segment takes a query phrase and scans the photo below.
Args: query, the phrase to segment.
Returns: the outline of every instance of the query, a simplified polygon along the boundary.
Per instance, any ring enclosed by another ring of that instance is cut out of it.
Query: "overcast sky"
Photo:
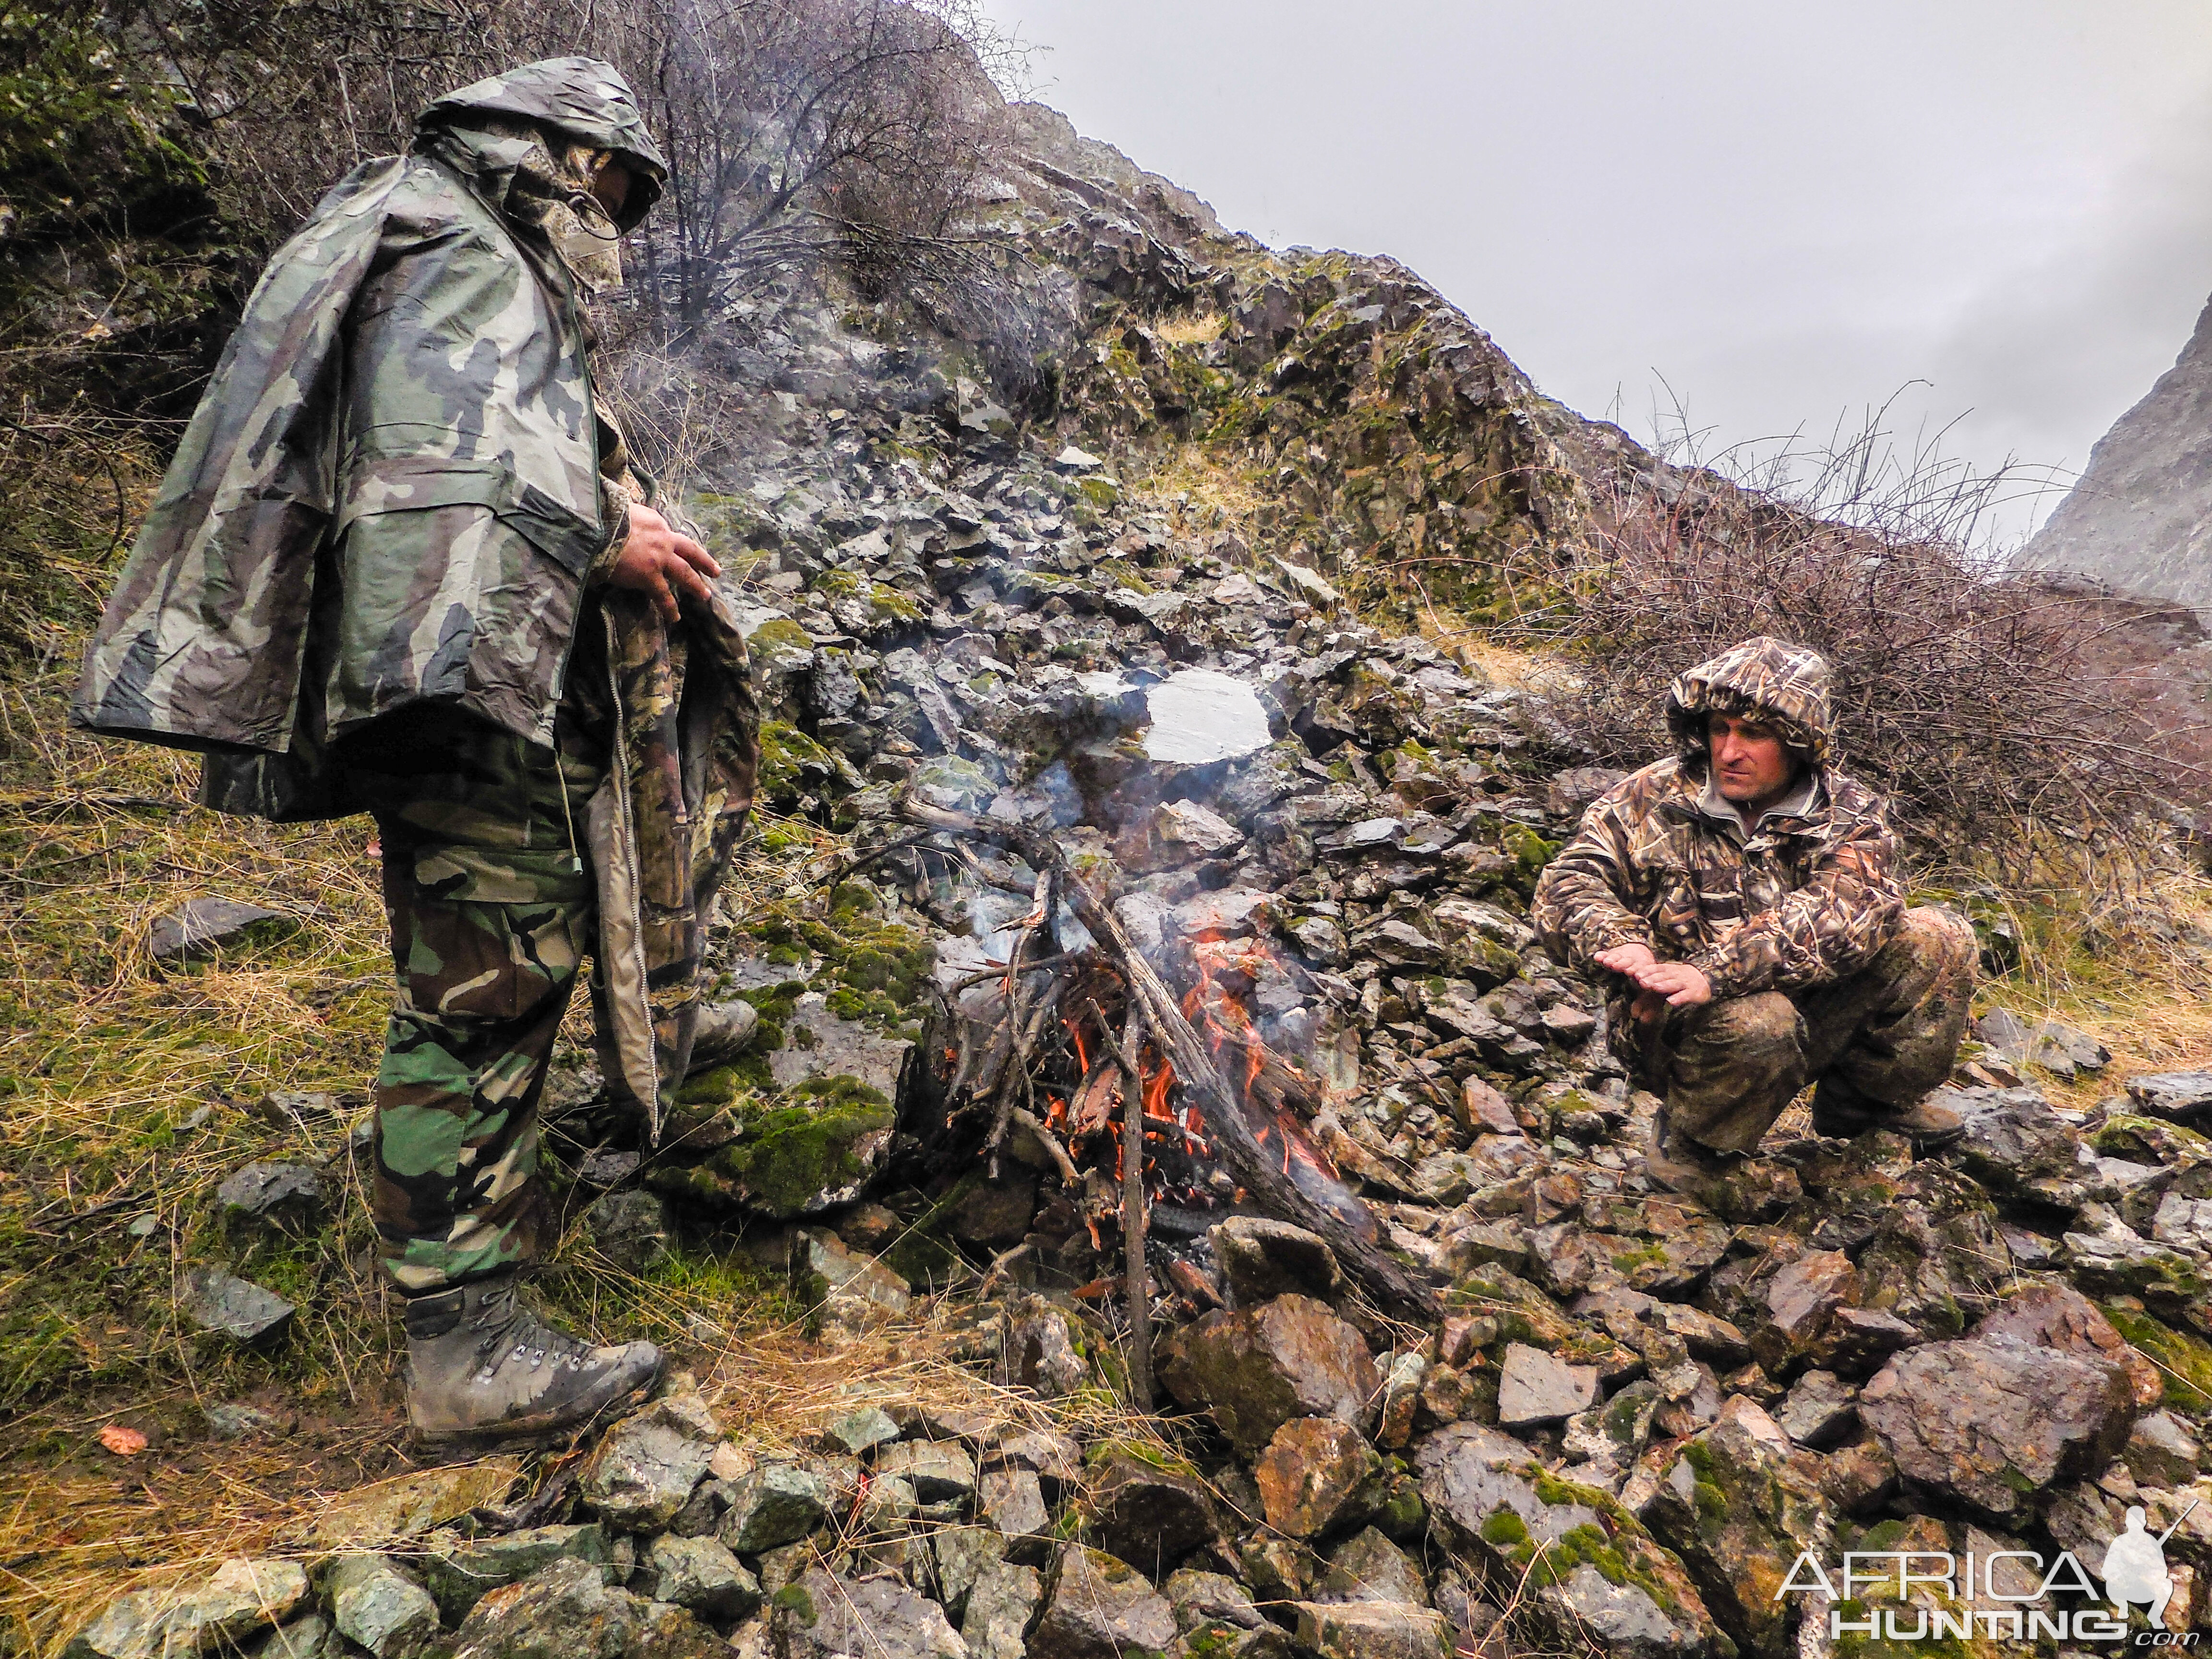
[[[1674,399],[1721,444],[1804,428],[1819,438],[1904,389],[1890,420],[1905,442],[1953,421],[1946,447],[1986,471],[2008,459],[2078,469],[2098,436],[2172,362],[2212,289],[2212,4],[2201,0],[984,0],[994,18],[1031,46],[1037,94],[1079,126],[1208,199],[1225,224],[1270,242],[1393,254],[1419,271],[1486,329],[1547,392],[1645,438]]]

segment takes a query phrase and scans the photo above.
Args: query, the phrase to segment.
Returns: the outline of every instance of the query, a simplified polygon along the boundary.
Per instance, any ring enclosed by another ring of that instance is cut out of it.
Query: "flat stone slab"
[[[157,963],[173,963],[239,941],[260,923],[290,921],[283,913],[257,905],[216,896],[205,896],[191,900],[176,910],[157,918],[148,929],[147,944],[149,956]]]
[[[1508,1344],[1501,1367],[1498,1399],[1498,1421],[1505,1428],[1528,1427],[1559,1421],[1589,1409],[1597,1401],[1600,1373],[1595,1366],[1571,1364],[1547,1352],[1518,1343]]]
[[[184,1279],[180,1304],[187,1317],[202,1328],[251,1346],[273,1343],[282,1337],[297,1311],[293,1304],[265,1288],[211,1267],[188,1269]]]

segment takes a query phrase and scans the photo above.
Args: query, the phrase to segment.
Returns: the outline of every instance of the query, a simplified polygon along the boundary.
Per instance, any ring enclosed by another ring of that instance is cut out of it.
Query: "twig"
[[[1133,999],[1127,1015],[1122,1041],[1114,1047],[1124,1080],[1122,1148],[1126,1294],[1131,1334],[1130,1374],[1133,1400],[1140,1411],[1150,1413],[1153,1406],[1149,1280],[1146,1259],[1146,1221],[1144,1186],[1144,1113],[1142,1078],[1133,1054],[1139,1038],[1140,1017]]]
[[[1039,1141],[1054,1161],[1063,1181],[1071,1189],[1080,1190],[1083,1185],[1082,1175],[1059,1139],[1043,1122],[1029,1110],[1017,1107],[1010,1114],[1012,1121],[1030,1131]]]

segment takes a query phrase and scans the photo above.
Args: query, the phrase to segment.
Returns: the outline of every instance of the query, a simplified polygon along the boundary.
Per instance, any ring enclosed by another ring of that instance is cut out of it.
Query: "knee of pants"
[[[1749,1082],[1778,1083],[1803,1069],[1803,1024],[1795,1004],[1783,993],[1765,992],[1717,1000],[1707,1006],[1677,1045],[1677,1074],[1703,1077],[1722,1067]]]
[[[1911,908],[1904,913],[1899,932],[1887,949],[1899,952],[1908,967],[1935,977],[1971,974],[1978,957],[1978,947],[1971,922],[1950,907],[1932,905]]]

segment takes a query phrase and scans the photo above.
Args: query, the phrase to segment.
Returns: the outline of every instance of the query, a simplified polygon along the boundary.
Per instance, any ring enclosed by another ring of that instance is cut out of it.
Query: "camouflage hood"
[[[1787,749],[1816,768],[1829,763],[1832,744],[1832,716],[1829,696],[1832,672],[1826,659],[1811,649],[1763,635],[1752,638],[1679,675],[1669,690],[1666,714],[1668,726],[1686,769],[1702,776],[1708,759],[1706,719],[1715,714],[1755,719],[1778,727]]]
[[[418,147],[431,147],[442,131],[470,129],[510,139],[520,133],[520,123],[542,124],[569,140],[569,144],[549,146],[566,163],[578,149],[611,155],[625,164],[634,177],[629,194],[615,223],[625,234],[641,222],[660,195],[668,170],[625,79],[611,66],[597,59],[579,57],[540,60],[443,94],[417,120]],[[515,168],[526,159],[519,150],[485,146],[477,175],[490,200],[505,202]],[[569,175],[581,168],[556,169],[560,184],[587,191],[596,164],[580,180]]]

